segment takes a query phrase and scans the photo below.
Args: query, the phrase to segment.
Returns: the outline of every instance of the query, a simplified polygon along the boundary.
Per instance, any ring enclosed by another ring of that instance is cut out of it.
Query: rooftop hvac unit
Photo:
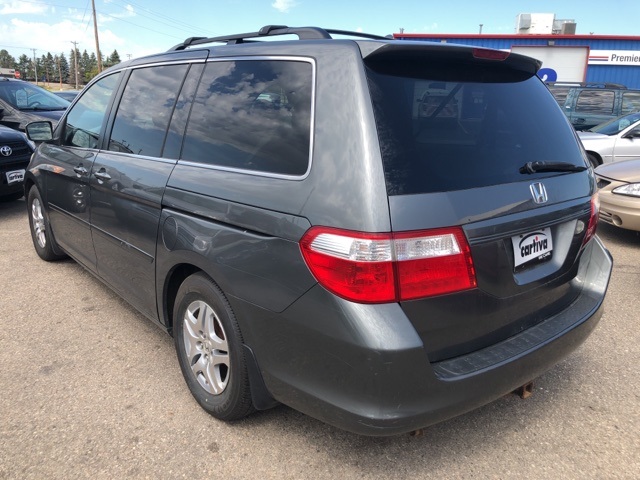
[[[551,34],[554,24],[555,14],[551,13],[533,13],[531,14],[518,14],[516,18],[516,33],[521,34]]]

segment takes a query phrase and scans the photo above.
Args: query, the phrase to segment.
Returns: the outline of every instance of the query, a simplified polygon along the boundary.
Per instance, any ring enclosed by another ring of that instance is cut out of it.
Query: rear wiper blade
[[[565,162],[552,162],[537,161],[533,162],[528,162],[518,170],[523,174],[531,174],[539,172],[580,172],[589,169],[585,166],[581,166]]]

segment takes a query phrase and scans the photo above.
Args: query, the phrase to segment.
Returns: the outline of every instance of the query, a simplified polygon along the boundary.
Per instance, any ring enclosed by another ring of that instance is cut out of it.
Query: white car
[[[599,165],[619,161],[640,158],[640,112],[634,112],[614,119],[596,126],[586,131],[576,132],[582,142],[594,169]]]

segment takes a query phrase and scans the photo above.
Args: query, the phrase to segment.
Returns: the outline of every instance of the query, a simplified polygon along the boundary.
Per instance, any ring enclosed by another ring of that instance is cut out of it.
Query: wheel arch
[[[173,328],[174,322],[173,314],[178,291],[183,282],[190,276],[197,273],[202,273],[208,277],[210,281],[219,288],[222,294],[226,296],[224,290],[207,271],[192,263],[181,263],[175,265],[166,276],[164,284],[162,300],[162,309],[166,323],[167,330],[171,336],[174,336]],[[243,342],[242,346],[244,353],[249,376],[249,385],[251,394],[252,404],[256,410],[267,410],[279,404],[274,398],[266,386],[263,376],[253,349],[250,346]]]
[[[596,162],[597,160],[598,165],[593,165],[595,169],[595,167],[603,164],[603,160],[601,156],[601,155],[594,151],[589,150],[585,150],[590,160],[593,158]]]
[[[182,263],[174,266],[169,272],[165,279],[163,288],[162,299],[162,312],[166,327],[169,333],[173,336],[173,313],[176,297],[178,290],[185,279],[194,274],[200,272],[204,272],[204,270],[197,266],[189,263]]]

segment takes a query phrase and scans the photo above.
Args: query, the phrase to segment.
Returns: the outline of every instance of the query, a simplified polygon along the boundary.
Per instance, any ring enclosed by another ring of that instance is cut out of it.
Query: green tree
[[[63,52],[58,56],[57,54],[54,59],[56,66],[56,74],[55,78],[62,83],[67,83],[69,79],[70,69],[69,64]],[[75,80],[73,83],[75,84]]]
[[[48,83],[52,82],[55,77],[55,66],[53,57],[49,51],[47,54],[42,56],[39,60],[38,65],[38,74],[41,79]]]
[[[33,68],[32,61],[25,53],[19,57],[16,68],[20,73],[22,79],[33,78]]]
[[[114,50],[110,57],[108,58],[108,62],[110,66],[115,65],[121,62],[121,60],[117,50]]]
[[[11,56],[7,50],[3,49],[1,50],[0,51],[0,68],[15,68],[16,64],[16,62],[15,58]]]
[[[68,83],[75,85],[76,83],[76,77],[79,85],[82,83],[82,64],[79,50],[76,49],[74,52],[73,48],[70,52],[69,62],[70,64],[68,79]],[[76,64],[78,68],[77,77],[76,76]]]

